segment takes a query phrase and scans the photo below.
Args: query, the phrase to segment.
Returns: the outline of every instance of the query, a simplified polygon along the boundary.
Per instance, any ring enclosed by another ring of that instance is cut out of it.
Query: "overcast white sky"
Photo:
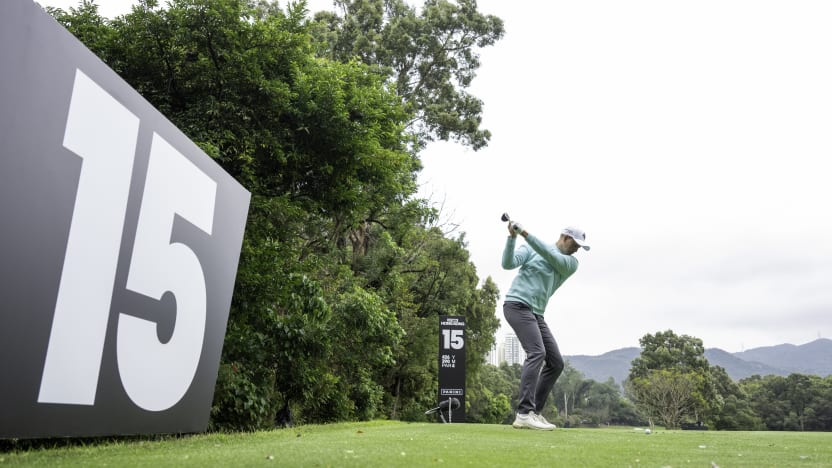
[[[564,355],[595,354],[633,345],[645,334],[669,329],[702,339],[706,348],[717,347],[730,352],[783,343],[801,344],[832,335],[832,187],[829,160],[832,153],[832,5],[827,1],[717,0],[677,1],[658,0],[532,1],[479,0],[479,10],[503,18],[507,31],[504,39],[481,53],[482,65],[470,91],[485,102],[484,125],[493,135],[490,145],[477,153],[456,144],[433,143],[423,155],[422,193],[443,204],[445,217],[461,226],[481,280],[491,275],[504,295],[514,275],[499,267],[506,231],[498,216],[506,210],[532,233],[553,242],[562,227],[571,224],[584,228],[593,250],[577,252],[581,267],[551,299],[546,316]],[[128,12],[133,0],[99,0],[101,14],[110,17]],[[66,8],[79,2],[68,0],[43,0],[38,3]],[[332,8],[329,0],[309,1],[311,11]]]

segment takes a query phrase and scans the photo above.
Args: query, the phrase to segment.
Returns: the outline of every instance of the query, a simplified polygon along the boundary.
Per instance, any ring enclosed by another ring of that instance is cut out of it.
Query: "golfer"
[[[580,248],[589,250],[584,231],[569,226],[563,230],[555,245],[548,245],[526,231],[519,223],[509,222],[509,232],[502,258],[503,269],[514,269],[519,267],[519,271],[505,297],[504,316],[514,331],[527,355],[522,371],[516,418],[512,427],[542,430],[553,430],[556,426],[548,422],[541,414],[550,392],[564,368],[564,361],[556,341],[544,319],[544,313],[550,297],[578,268],[578,260],[572,255]],[[515,249],[517,233],[523,236],[527,244]]]

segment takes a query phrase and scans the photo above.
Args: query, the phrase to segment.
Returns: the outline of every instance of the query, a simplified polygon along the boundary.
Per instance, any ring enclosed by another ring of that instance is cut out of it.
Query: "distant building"
[[[498,344],[494,343],[487,354],[485,359],[487,364],[495,365],[497,349],[497,345]]]
[[[505,359],[503,351],[505,349],[505,345],[501,342],[498,342],[491,345],[491,349],[485,357],[485,361],[493,366],[498,367]]]
[[[510,365],[515,364],[523,364],[526,358],[526,354],[523,349],[518,339],[514,333],[508,332],[505,336],[505,347],[504,354],[505,362]]]

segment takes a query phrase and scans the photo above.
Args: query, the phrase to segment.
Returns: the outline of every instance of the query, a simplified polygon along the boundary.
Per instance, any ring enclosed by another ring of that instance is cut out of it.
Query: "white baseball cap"
[[[577,244],[585,250],[590,250],[590,246],[586,242],[586,235],[584,231],[580,229],[573,227],[567,227],[562,230],[562,234],[566,235],[574,239]]]

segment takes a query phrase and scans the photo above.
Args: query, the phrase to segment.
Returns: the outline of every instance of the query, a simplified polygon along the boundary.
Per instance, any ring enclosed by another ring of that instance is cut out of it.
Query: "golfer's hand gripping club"
[[[501,214],[501,220],[509,223],[509,230],[515,234],[519,234],[525,236],[526,232],[521,224],[516,222],[511,221],[510,216],[506,213]]]

